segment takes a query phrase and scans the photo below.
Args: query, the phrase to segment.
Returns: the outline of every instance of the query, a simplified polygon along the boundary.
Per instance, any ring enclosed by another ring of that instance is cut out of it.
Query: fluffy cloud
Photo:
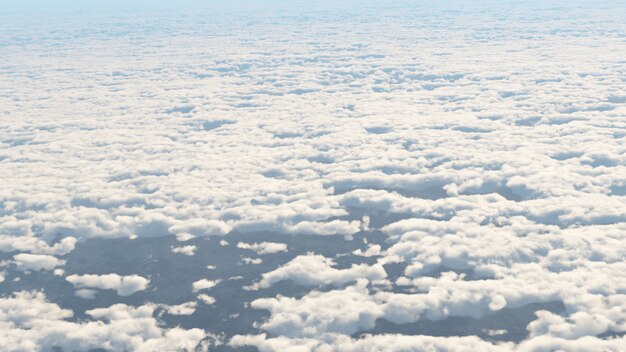
[[[354,255],[368,257],[378,256],[382,255],[381,250],[381,246],[379,245],[371,245],[364,251],[363,252],[360,248],[352,252]]]
[[[79,289],[74,292],[75,296],[79,297],[83,299],[94,299],[96,295],[98,292],[97,290],[89,289]]]
[[[269,338],[265,335],[240,335],[236,336],[230,341],[230,345],[235,347],[246,346],[255,346],[262,352],[295,351],[313,351],[317,352],[328,351],[366,351],[371,352],[378,351],[382,352],[405,351],[409,352],[428,351],[451,351],[468,352],[473,351],[504,352],[510,351],[517,352],[537,352],[551,350],[576,351],[594,351],[599,349],[604,351],[617,352],[621,351],[626,338],[619,338],[606,340],[594,337],[587,337],[574,340],[568,340],[556,338],[536,338],[518,345],[510,343],[500,343],[496,344],[484,341],[475,336],[457,337],[412,336],[392,334],[378,335],[368,335],[359,339],[354,339],[344,335],[333,334],[323,336],[323,339],[304,338],[274,337]]]
[[[272,314],[268,321],[261,324],[261,328],[273,334],[290,337],[312,337],[328,332],[351,334],[361,329],[373,328],[376,319],[384,314],[381,308],[367,293],[366,282],[362,281],[357,285],[341,290],[336,290],[323,293],[314,291],[299,300],[287,297],[265,298],[255,300],[251,304],[252,308],[269,310]]]
[[[453,351],[466,352],[475,351],[498,352],[511,351],[511,344],[494,345],[473,336],[467,337],[454,337],[450,338],[426,336],[386,335],[370,335],[360,339],[353,339],[344,335],[333,334],[324,336],[325,340],[318,340],[310,338],[297,338],[279,337],[269,338],[265,335],[249,336],[235,336],[230,343],[234,347],[245,346],[255,346],[262,352],[287,351],[355,351],[382,352],[405,351]]]
[[[192,283],[192,291],[195,292],[202,290],[209,289],[214,287],[222,281],[220,280],[214,280],[202,279]]]
[[[216,301],[217,300],[213,297],[206,294],[200,294],[197,296],[199,300],[208,305],[211,305],[215,303]]]
[[[251,244],[243,242],[239,242],[237,245],[237,248],[251,250],[255,252],[260,255],[267,254],[282,252],[287,252],[287,245],[283,243],[264,242]]]
[[[49,255],[44,255],[24,253],[21,253],[14,256],[15,263],[20,270],[33,270],[37,271],[44,270],[52,270],[59,266],[65,265],[65,261]]]
[[[171,247],[171,249],[173,253],[182,254],[188,256],[194,256],[196,249],[197,251],[197,247],[193,245],[189,245],[187,246],[175,247]]]
[[[188,302],[173,306],[169,306],[166,308],[168,313],[168,314],[175,315],[190,315],[194,313],[196,309],[197,303],[195,302]]]
[[[119,304],[104,308],[91,309],[85,313],[92,319],[80,322],[71,322],[66,319],[73,317],[73,312],[48,301],[43,293],[22,291],[8,297],[0,298],[0,340],[6,351],[15,352],[39,350],[51,350],[58,348],[65,350],[88,350],[102,348],[118,351],[128,350],[139,351],[153,351],[157,349],[171,352],[196,348],[207,335],[202,329],[185,330],[180,328],[164,329],[158,320],[153,317],[155,307],[151,305],[135,307]]]
[[[252,258],[244,257],[243,256],[242,261],[246,264],[258,265],[262,263],[264,261],[260,258]]]
[[[137,292],[145,290],[148,286],[151,280],[138,275],[121,276],[117,274],[111,274],[97,275],[93,274],[79,275],[74,274],[66,277],[66,280],[79,289],[89,288],[102,289],[112,289],[117,291],[118,295],[123,296],[129,296]]]
[[[256,287],[267,288],[282,280],[289,280],[302,285],[332,285],[339,286],[355,280],[365,278],[372,281],[384,279],[387,275],[382,265],[378,264],[371,266],[364,264],[354,265],[346,269],[338,269],[332,268],[335,264],[333,260],[320,255],[313,255],[311,254],[298,256],[283,266],[273,271],[263,274],[262,279]]]
[[[0,235],[0,251],[6,252],[19,251],[27,251],[34,254],[51,255],[64,255],[72,251],[75,247],[77,240],[75,237],[66,237],[51,246],[45,241],[33,236],[20,236]]]

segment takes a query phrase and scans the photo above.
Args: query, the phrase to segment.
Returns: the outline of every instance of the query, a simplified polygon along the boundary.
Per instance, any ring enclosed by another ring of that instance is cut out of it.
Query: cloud
[[[391,334],[387,335],[369,335],[359,339],[353,339],[344,335],[333,334],[324,336],[324,341],[311,338],[291,338],[282,336],[269,338],[265,335],[247,336],[237,335],[230,341],[230,345],[237,347],[242,346],[255,346],[262,352],[307,350],[305,351],[379,351],[383,352],[402,351],[424,351],[428,350],[439,351],[477,351],[498,352],[511,351],[513,346],[508,343],[496,345],[486,342],[475,336],[458,337],[411,336]]]
[[[200,294],[197,296],[199,300],[208,305],[211,305],[215,303],[216,301],[217,300],[213,297],[206,294]]]
[[[18,236],[0,235],[0,251],[6,252],[21,251],[27,251],[34,254],[51,255],[64,255],[72,251],[75,247],[77,240],[75,237],[66,237],[51,246],[45,241],[33,236]]]
[[[260,255],[267,254],[271,254],[281,252],[287,252],[287,244],[281,243],[265,242],[249,244],[250,243],[239,242],[237,244],[237,248],[251,250],[255,252]]]
[[[193,256],[198,248],[194,245],[189,245],[187,246],[175,247],[171,247],[172,252],[175,253],[182,254],[188,256]]]
[[[59,348],[66,350],[87,350],[103,348],[114,350],[152,351],[156,349],[167,351],[175,351],[187,349],[194,349],[207,335],[202,329],[162,328],[160,322],[153,317],[155,307],[149,304],[135,307],[119,303],[106,308],[98,308],[86,311],[89,318],[76,323],[65,320],[73,316],[73,312],[48,301],[42,292],[22,291],[7,297],[0,298],[0,323],[3,327],[0,333],[0,341],[6,350],[11,352],[39,350],[48,350]]]
[[[324,335],[323,339],[307,338],[293,338],[282,336],[272,337],[263,334],[259,335],[237,335],[230,340],[229,344],[234,347],[249,346],[254,346],[262,352],[295,351],[301,350],[312,351],[380,351],[384,352],[401,351],[422,351],[426,350],[445,351],[481,351],[504,352],[510,351],[517,352],[536,352],[550,350],[579,351],[593,351],[599,349],[607,351],[619,352],[626,341],[626,338],[605,339],[589,336],[572,340],[548,337],[534,338],[517,345],[510,343],[493,343],[482,340],[476,336],[452,337],[442,337],[418,335],[402,335],[396,334],[366,335],[361,338],[352,338],[348,336],[337,334]]]
[[[382,255],[381,249],[381,245],[369,245],[367,249],[363,252],[360,248],[352,252],[352,254],[359,256],[368,257],[378,256]]]
[[[137,275],[121,276],[117,274],[111,274],[97,275],[93,274],[79,275],[74,274],[66,277],[66,280],[76,287],[81,289],[85,288],[106,289],[113,289],[121,296],[129,296],[137,292],[145,290],[148,287],[150,280],[144,277]]]
[[[52,270],[59,266],[65,265],[65,261],[49,255],[44,255],[24,253],[20,253],[13,257],[16,265],[21,270],[32,270],[36,271],[47,270]]]
[[[195,312],[197,304],[196,302],[186,302],[181,304],[173,306],[169,306],[166,308],[169,315],[191,315]]]
[[[79,297],[83,299],[94,299],[96,295],[98,292],[97,290],[89,289],[79,289],[74,292],[75,296]]]
[[[222,281],[220,280],[214,280],[202,279],[192,283],[192,291],[195,292],[202,290],[209,289],[214,287]]]
[[[262,263],[264,261],[260,258],[253,258],[243,257],[242,260],[244,263],[249,264],[257,265]]]
[[[185,242],[197,237],[191,234],[187,233],[182,232],[184,233],[180,233],[176,234],[176,236],[177,240],[181,242]]]
[[[364,264],[355,264],[346,269],[336,269],[332,267],[336,264],[333,260],[320,255],[315,255],[310,254],[298,256],[283,266],[270,272],[263,274],[261,280],[257,286],[261,288],[269,288],[279,281],[290,280],[298,284],[303,285],[322,286],[329,285],[340,286],[359,279],[367,279],[373,281],[386,278],[387,275],[382,265],[378,264],[371,266]]]
[[[258,309],[266,309],[272,313],[269,319],[259,327],[273,334],[290,337],[312,337],[328,332],[351,334],[362,329],[370,329],[374,327],[375,320],[383,314],[381,308],[367,295],[366,282],[362,281],[358,285],[349,287],[345,289],[326,292],[312,292],[299,300],[292,298],[280,296],[273,298],[261,298],[252,302],[251,307]]]
[[[333,235],[343,235],[347,237],[361,230],[361,222],[357,221],[347,221],[335,220],[328,222],[319,222],[303,221],[287,227],[288,233],[301,234]]]
[[[168,232],[175,234],[191,234],[197,236],[223,235],[231,231],[231,227],[225,223],[221,221],[200,219],[189,219],[176,225],[174,225],[168,228]]]

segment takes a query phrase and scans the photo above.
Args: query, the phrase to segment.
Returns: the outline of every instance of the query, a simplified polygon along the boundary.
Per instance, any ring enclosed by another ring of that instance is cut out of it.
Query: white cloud
[[[243,242],[237,242],[237,248],[251,250],[255,252],[260,255],[267,254],[271,254],[281,252],[287,252],[287,245],[283,243],[264,242],[251,244]]]
[[[267,288],[282,280],[289,280],[302,285],[329,285],[340,286],[353,281],[364,278],[374,281],[386,278],[387,275],[382,265],[378,264],[371,266],[364,264],[353,265],[349,268],[343,269],[336,269],[332,267],[336,264],[332,259],[319,255],[314,255],[310,254],[298,256],[283,266],[270,272],[263,274],[261,280],[257,286],[261,288]]]
[[[329,222],[307,221],[303,221],[291,226],[287,226],[288,233],[301,234],[331,235],[343,235],[348,237],[359,231],[361,227],[361,222],[357,221],[349,221],[335,220]]]
[[[111,274],[97,275],[93,274],[79,275],[74,274],[66,277],[66,280],[77,288],[81,289],[85,288],[90,289],[112,289],[117,291],[118,295],[123,296],[129,296],[137,292],[145,290],[148,286],[151,280],[138,275],[121,276],[117,274]]]
[[[168,229],[169,233],[177,234],[191,234],[197,236],[223,235],[231,231],[231,227],[222,221],[199,219],[189,219],[172,226]]]
[[[176,236],[177,240],[181,242],[185,242],[197,237],[191,234],[187,233],[182,232],[184,233],[180,233],[176,234]]]
[[[94,299],[98,291],[97,290],[89,289],[79,289],[74,292],[75,296],[79,297],[83,299]]]
[[[51,255],[64,255],[72,251],[75,247],[77,240],[75,237],[66,237],[51,246],[46,242],[33,236],[18,236],[0,235],[0,251],[6,252],[19,251],[26,251],[34,254]]]
[[[507,306],[506,305],[507,303],[505,298],[501,295],[495,295],[491,300],[490,304],[489,305],[489,309],[496,311],[502,309]]]
[[[193,256],[198,248],[194,245],[189,245],[187,246],[175,247],[171,247],[172,252],[175,253],[182,254],[188,256]]]
[[[367,249],[363,252],[360,248],[352,252],[353,254],[358,256],[369,257],[378,256],[382,255],[381,249],[381,245],[369,245]]]
[[[65,320],[73,316],[73,312],[46,301],[45,295],[40,292],[23,292],[16,293],[12,296],[0,298],[0,341],[7,351],[16,352],[39,350],[49,350],[59,347],[65,350],[90,350],[104,347],[113,350],[152,351],[156,350],[173,351],[195,348],[207,334],[201,329],[186,330],[179,328],[166,329],[161,327],[161,323],[153,317],[154,305],[146,305],[135,307],[119,304],[104,308],[91,309],[86,312],[90,319],[79,322],[72,322]]]
[[[181,304],[173,306],[168,306],[167,309],[168,314],[173,315],[190,315],[194,313],[196,309],[197,303],[195,302],[186,302]]]
[[[260,264],[264,261],[260,258],[252,258],[244,257],[242,259],[245,264],[249,264],[256,265]]]
[[[202,290],[209,289],[214,287],[222,281],[220,280],[214,280],[202,279],[192,283],[192,291],[195,292]]]
[[[59,266],[65,265],[65,261],[49,255],[45,255],[24,253],[14,255],[14,259],[15,263],[20,270],[32,270],[36,271],[47,270],[52,270]]]
[[[309,337],[318,336],[326,332],[333,332],[345,334],[351,334],[361,329],[370,329],[374,327],[375,320],[383,314],[381,307],[372,300],[367,293],[366,282],[362,282],[358,285],[339,290],[322,293],[314,291],[299,300],[287,297],[279,296],[275,298],[263,298],[253,301],[251,307],[258,309],[266,309],[272,313],[269,319],[261,325],[263,329],[277,335],[292,337]]]
[[[291,338],[282,336],[269,338],[265,335],[247,336],[237,335],[230,342],[231,346],[256,346],[261,352],[296,351],[350,351],[378,351],[382,352],[405,351],[473,351],[499,352],[512,351],[512,344],[508,343],[497,345],[486,342],[475,336],[461,337],[436,337],[419,335],[415,336],[397,335],[369,335],[359,339],[353,339],[345,335],[332,334],[324,336],[324,340],[309,338]]]
[[[217,300],[213,297],[206,294],[200,294],[197,296],[199,300],[208,305],[211,305],[215,303],[216,301]]]

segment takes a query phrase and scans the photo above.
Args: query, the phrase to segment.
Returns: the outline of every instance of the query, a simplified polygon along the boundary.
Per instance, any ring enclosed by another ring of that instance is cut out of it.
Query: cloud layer
[[[626,73],[624,69],[626,6],[613,2],[552,2],[424,3],[367,1],[347,4],[250,4],[250,9],[202,5],[189,12],[159,6],[106,12],[59,9],[42,12],[16,8],[0,15],[0,128],[0,342],[12,351],[47,350],[58,346],[68,350],[180,350],[206,347],[216,334],[232,347],[255,346],[262,351],[465,351],[621,350],[626,327]],[[97,264],[69,268],[72,254],[85,242],[133,238],[126,250],[142,253],[141,262],[121,274],[109,270],[113,253],[97,252]],[[481,334],[443,333],[435,336],[410,327],[467,321],[484,323],[513,312],[529,312],[530,320],[519,319],[519,338],[512,339],[507,320]],[[205,330],[208,314],[230,306],[240,310],[218,319],[230,332]],[[161,238],[165,249],[146,251],[140,239]],[[315,237],[324,241],[295,252],[293,243]],[[181,283],[180,292],[159,296],[171,282]],[[222,250],[204,257],[208,242]],[[563,310],[538,309],[553,302]],[[268,234],[288,236],[280,240],[265,238]],[[187,271],[169,270],[183,262]],[[232,264],[219,253],[234,257]]]

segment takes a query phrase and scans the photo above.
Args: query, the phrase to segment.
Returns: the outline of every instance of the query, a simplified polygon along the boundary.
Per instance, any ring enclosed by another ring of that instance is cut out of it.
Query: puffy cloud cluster
[[[111,289],[116,291],[119,296],[129,296],[137,292],[145,290],[151,281],[149,279],[138,275],[121,276],[117,274],[111,274],[97,275],[93,274],[79,275],[74,274],[66,277],[66,280],[72,284],[76,288],[84,291],[80,291],[83,295],[91,293],[91,288],[104,290]]]
[[[34,254],[51,255],[64,255],[72,251],[75,247],[77,240],[75,237],[65,237],[51,246],[45,241],[34,236],[23,236],[17,237],[4,234],[0,234],[0,252],[28,251]]]
[[[622,351],[626,338],[604,339],[593,337],[586,337],[574,340],[542,338],[533,339],[516,346],[511,343],[491,343],[474,336],[460,337],[411,336],[407,335],[367,335],[363,338],[355,339],[345,335],[333,334],[326,335],[321,339],[308,338],[268,337],[264,334],[254,336],[250,335],[234,337],[230,343],[233,347],[246,346],[255,346],[262,352],[287,351],[313,351],[320,352],[324,351],[385,352],[453,351],[462,352],[480,351],[493,352],[511,352],[572,351],[594,351],[598,350],[614,352]]]
[[[213,297],[206,294],[199,294],[197,297],[200,301],[208,305],[211,305],[215,303],[216,301],[217,300]]]
[[[267,288],[282,280],[289,280],[302,285],[323,286],[328,285],[341,286],[347,283],[363,278],[374,281],[386,278],[387,274],[381,264],[370,266],[366,264],[357,264],[345,269],[340,269],[332,268],[335,264],[333,260],[320,255],[303,255],[295,258],[285,265],[270,272],[263,274],[261,281],[252,287],[256,289],[261,288]]]
[[[568,60],[567,51],[549,47],[547,39],[562,25],[548,14],[546,31],[537,34],[529,48],[515,41],[497,41],[500,55],[488,55],[494,44],[468,38],[451,46],[428,36],[429,31],[420,31],[426,40],[436,41],[414,53],[396,49],[415,44],[411,16],[407,14],[387,29],[396,34],[394,43],[372,43],[333,44],[332,49],[311,44],[300,49],[310,53],[306,74],[291,76],[288,67],[304,63],[288,53],[295,48],[272,43],[277,55],[250,53],[244,57],[215,51],[213,64],[193,59],[194,51],[229,46],[222,38],[190,37],[171,50],[186,53],[172,58],[171,65],[183,73],[149,69],[159,62],[149,55],[139,56],[134,64],[125,59],[125,43],[107,43],[108,58],[94,58],[91,49],[67,42],[62,47],[74,51],[73,71],[41,76],[37,84],[26,79],[44,70],[37,56],[22,57],[18,49],[8,44],[4,61],[21,63],[13,68],[16,82],[4,88],[3,107],[19,99],[19,107],[5,109],[12,123],[3,125],[2,179],[7,183],[2,192],[0,234],[13,237],[34,236],[50,239],[61,236],[223,235],[231,231],[271,230],[307,234],[352,234],[362,227],[358,222],[334,219],[348,214],[336,194],[356,189],[387,189],[419,199],[448,198],[451,203],[462,195],[499,193],[509,200],[533,200],[520,211],[534,220],[559,222],[565,225],[616,222],[624,216],[618,197],[622,197],[624,153],[619,126],[612,122],[623,114],[624,100],[607,82],[620,82],[620,72],[597,64],[598,51],[589,48],[599,40],[605,47],[619,50],[623,42],[600,34],[611,30],[611,20],[580,37],[563,36],[579,49],[576,60]],[[132,93],[139,82],[162,95],[162,100]],[[497,38],[522,36],[526,27],[509,27],[510,33],[493,29]],[[58,53],[32,43],[30,48],[64,63]],[[87,80],[100,89],[92,90],[67,89]],[[526,73],[518,74],[511,62],[524,62]],[[321,24],[308,29],[319,35],[329,30]],[[296,31],[286,31],[292,44],[300,41]],[[61,105],[40,103],[49,95]],[[181,88],[177,92],[163,88],[166,83]],[[477,53],[472,61],[464,55],[470,49]],[[445,21],[433,13],[424,13],[435,21]],[[114,115],[103,125],[98,117]],[[246,53],[250,49],[234,43],[234,47]],[[244,32],[234,31],[234,37],[247,38]],[[364,39],[347,36],[345,43]],[[466,31],[480,31],[479,23]],[[593,202],[578,202],[582,198],[594,198]],[[217,90],[203,91],[208,83]],[[121,89],[108,92],[110,85]],[[327,59],[330,51],[337,60]]]
[[[188,246],[175,247],[171,247],[171,249],[173,253],[182,254],[188,256],[192,256],[194,255],[197,248],[196,246],[192,245],[186,245]]]
[[[287,245],[283,243],[264,242],[258,243],[249,244],[249,243],[240,242],[237,244],[237,248],[251,250],[255,252],[260,255],[267,254],[282,252],[287,252]]]
[[[170,351],[193,350],[208,336],[202,329],[162,328],[160,323],[154,316],[155,305],[144,305],[136,307],[118,304],[105,308],[92,309],[85,312],[92,319],[80,322],[71,322],[66,319],[73,317],[73,312],[47,301],[44,293],[23,291],[8,297],[0,298],[0,341],[2,341],[2,349],[9,352],[45,351],[57,348],[66,351],[84,351],[101,348],[114,351]]]
[[[33,254],[25,253],[21,253],[14,256],[15,263],[20,270],[33,270],[37,271],[44,270],[54,270],[56,267],[64,265],[65,261],[59,259],[53,256],[47,255]]]
[[[192,301],[191,302],[187,302],[177,305],[164,307],[167,309],[168,314],[175,315],[190,315],[194,313],[196,309],[197,303]]]
[[[192,283],[192,291],[195,292],[212,288],[219,284],[221,280],[214,280],[202,279]]]

